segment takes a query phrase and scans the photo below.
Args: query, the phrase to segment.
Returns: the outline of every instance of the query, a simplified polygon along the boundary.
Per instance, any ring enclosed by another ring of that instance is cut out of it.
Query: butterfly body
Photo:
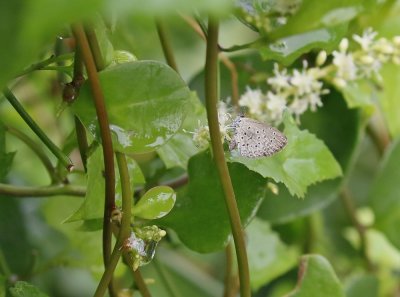
[[[277,129],[268,125],[252,119],[244,117],[237,117],[234,121],[232,125],[234,132],[232,139],[229,146],[230,150],[237,149],[241,157],[255,158],[273,155],[283,149],[287,143],[287,138]]]

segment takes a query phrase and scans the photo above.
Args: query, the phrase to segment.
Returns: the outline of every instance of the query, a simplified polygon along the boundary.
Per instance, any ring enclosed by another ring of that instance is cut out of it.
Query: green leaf
[[[332,89],[331,92],[323,98],[323,106],[316,112],[306,112],[301,118],[301,126],[307,129],[314,134],[327,145],[341,166],[342,170],[346,174],[355,155],[356,149],[361,137],[362,119],[361,113],[355,109],[348,109],[344,100],[340,93]],[[262,204],[258,213],[258,216],[272,223],[284,223],[295,219],[327,206],[330,203],[336,198],[343,179],[337,178],[338,179],[325,181],[316,185],[310,186],[304,200],[294,199],[284,186],[279,186],[279,195],[277,196],[268,191],[265,199]]]
[[[400,109],[400,104],[398,99],[400,95],[400,84],[398,83],[400,80],[400,67],[397,65],[389,64],[385,64],[381,71],[382,78],[382,90],[379,95],[379,103],[385,116],[384,118],[387,124],[389,131],[393,138],[400,136],[400,118],[397,111]]]
[[[299,269],[299,274],[297,286],[292,292],[284,297],[322,297],[320,296],[329,297],[344,297],[345,295],[341,285],[331,265],[324,257],[317,255],[307,255],[301,257],[301,261]]]
[[[346,296],[349,297],[361,297],[359,296],[368,297],[379,297],[378,292],[379,282],[376,276],[372,275],[357,275],[359,276],[352,277],[346,287]]]
[[[158,149],[157,152],[160,157],[165,164],[166,168],[179,167],[186,169],[189,158],[191,157],[200,151],[194,144],[192,138],[192,134],[189,132],[194,132],[199,127],[199,123],[206,124],[206,112],[204,107],[197,97],[197,96],[190,96],[188,113],[183,123],[181,130],[176,134],[165,144]]]
[[[129,177],[130,181],[131,190],[133,191],[135,188],[135,186],[142,185],[146,183],[145,178],[142,171],[140,167],[134,159],[127,156],[126,160],[127,164]],[[118,207],[122,207],[122,193],[120,177],[119,171],[117,166],[115,166],[115,198],[116,204]],[[115,164],[117,164],[116,160],[115,159]]]
[[[224,199],[224,194],[214,162],[209,151],[205,151],[193,156],[188,163],[189,182],[188,186],[178,192],[177,200],[175,206],[169,215],[160,220],[159,224],[169,227],[175,230],[183,243],[191,249],[203,253],[210,252],[222,249],[226,244],[229,238],[231,229]],[[234,189],[237,203],[243,225],[247,225],[255,213],[261,201],[265,191],[265,180],[258,174],[247,169],[244,165],[237,163],[233,163],[228,166]]]
[[[4,181],[7,174],[11,167],[15,152],[11,153],[6,153],[6,146],[5,129],[4,125],[0,122],[0,165],[1,163],[0,170],[0,182]]]
[[[250,273],[251,285],[253,290],[257,290],[262,286],[267,283],[288,271],[297,263],[298,253],[294,248],[289,248],[281,241],[276,233],[272,231],[268,223],[256,218],[249,224],[246,230],[247,237],[247,249]]]
[[[271,157],[253,159],[241,157],[230,157],[230,161],[235,161],[240,162],[250,169],[259,173],[265,177],[271,177],[277,182],[283,182],[291,194],[303,198],[307,190],[307,187],[315,183],[328,179],[332,179],[341,175],[342,173],[340,166],[324,143],[306,130],[300,130],[294,122],[290,115],[286,113],[284,120],[285,127],[284,132],[289,142],[282,151]]]
[[[133,206],[133,214],[141,218],[148,219],[155,219],[163,217],[169,213],[173,207],[176,199],[176,195],[173,189],[167,186],[156,186],[147,191],[141,198],[138,203]]]
[[[54,42],[54,38],[62,31],[65,25],[81,19],[85,18],[100,7],[101,1],[97,0],[92,0],[83,2],[76,0],[59,0],[55,5],[53,0],[24,1],[0,1],[0,18],[3,24],[0,28],[0,38],[4,46],[0,47],[0,57],[8,57],[2,59],[2,68],[0,72],[0,87],[2,90],[7,81],[30,64],[34,63],[45,46],[47,44]]]
[[[42,292],[36,287],[26,282],[22,281],[18,281],[14,286],[9,289],[12,296],[15,297],[46,297],[49,295],[47,295]]]
[[[143,15],[153,17],[156,15],[175,15],[177,7],[183,13],[193,13],[193,11],[200,12],[208,12],[225,15],[229,12],[233,2],[230,0],[204,0],[200,1],[194,0],[153,0],[143,1],[139,0],[129,1],[119,1],[117,2],[108,0],[106,3],[110,8],[106,7],[110,10],[119,10],[125,14],[129,12],[137,14],[143,17]]]
[[[375,109],[372,99],[374,89],[370,82],[366,80],[359,80],[355,82],[348,82],[345,87],[342,88],[338,91],[341,91],[346,101],[349,108],[362,108],[366,111],[367,115],[372,115]]]
[[[400,164],[400,138],[398,138],[387,151],[384,158],[380,169],[371,187],[368,197],[369,204],[374,211],[375,217],[375,228],[381,230],[396,247],[400,248],[400,239],[398,235],[398,227],[400,224],[400,210],[399,187],[400,172],[397,165]]]
[[[0,297],[5,297],[6,295],[6,277],[4,275],[0,274]]]
[[[303,54],[308,52],[313,49],[318,49],[325,50],[329,52],[336,48],[340,41],[345,35],[347,32],[347,24],[337,26],[319,29],[285,37],[277,40],[272,43],[269,41],[261,41],[251,46],[258,49],[261,55],[264,60],[274,60],[285,65],[290,65]]]
[[[180,128],[186,114],[190,93],[185,83],[176,72],[164,64],[154,61],[139,61],[137,62],[125,63],[108,68],[99,73],[100,81],[104,96],[113,138],[114,149],[126,153],[141,153],[153,151],[168,141]],[[82,88],[78,99],[72,106],[73,110],[79,117],[91,133],[96,136],[99,142],[98,121],[91,97],[90,85],[86,82]]]
[[[99,146],[92,154],[88,160],[87,169],[88,170],[87,177],[87,189],[84,201],[78,210],[65,220],[65,222],[72,222],[82,220],[92,220],[96,219],[103,218],[104,208],[105,186],[105,182],[103,174],[104,168],[104,164],[103,159],[102,150]]]
[[[349,22],[366,9],[372,9],[372,7],[376,1],[374,0],[343,0],[329,1],[308,0],[303,1],[298,11],[293,16],[289,17],[286,24],[270,34],[271,39],[276,39],[301,33],[321,28],[338,26],[337,25]]]

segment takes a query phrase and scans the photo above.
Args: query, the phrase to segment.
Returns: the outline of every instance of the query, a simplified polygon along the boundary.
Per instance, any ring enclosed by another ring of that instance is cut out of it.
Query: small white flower
[[[367,28],[363,33],[363,35],[361,36],[354,34],[353,37],[354,41],[355,41],[360,44],[361,48],[365,51],[367,52],[370,51],[372,45],[376,36],[377,36],[377,32],[373,31],[373,29],[371,28]]]
[[[308,100],[306,99],[301,99],[297,98],[290,104],[289,109],[291,112],[292,113],[296,115],[297,120],[298,120],[300,115],[302,114],[307,110],[308,106]]]
[[[317,93],[310,93],[304,98],[308,101],[311,111],[316,111],[317,107],[321,107],[322,105],[322,103],[320,95]]]
[[[343,38],[340,43],[339,46],[340,53],[341,52],[346,52],[348,48],[349,44],[349,42],[347,38]]]
[[[297,88],[297,92],[296,93],[301,96],[307,93],[308,93],[312,92],[315,87],[315,84],[320,84],[309,72],[304,69],[301,72],[296,69],[293,71],[293,75],[290,81],[292,85],[296,87]]]
[[[245,92],[241,97],[239,103],[240,106],[244,106],[248,108],[249,112],[254,115],[258,115],[262,114],[262,108],[264,97],[260,89],[256,89],[254,90],[248,87],[247,87]]]
[[[332,53],[333,57],[333,63],[337,68],[337,76],[345,80],[352,80],[356,79],[357,69],[353,56],[351,53],[347,53],[344,51],[335,51]]]
[[[275,121],[279,121],[282,119],[283,111],[285,110],[286,106],[286,99],[283,97],[275,94],[271,92],[267,92],[267,102],[266,104],[271,120]]]
[[[192,134],[193,134],[192,139],[195,145],[200,149],[204,149],[208,147],[209,145],[210,140],[209,127],[206,125],[201,125],[199,120],[198,124],[198,128],[193,132],[188,132]]]
[[[317,58],[316,59],[316,64],[317,66],[321,66],[326,62],[327,58],[327,52],[325,51],[320,51],[318,54]]]
[[[277,63],[274,64],[274,69],[273,71],[275,76],[267,79],[267,81],[276,92],[278,92],[290,86],[289,82],[290,78],[288,74],[287,73],[287,69],[283,69],[282,71],[279,71],[279,67]]]

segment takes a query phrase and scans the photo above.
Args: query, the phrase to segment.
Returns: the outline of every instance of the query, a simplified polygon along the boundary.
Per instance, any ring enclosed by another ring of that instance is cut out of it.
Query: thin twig
[[[47,66],[56,62],[68,60],[73,58],[73,54],[71,53],[67,53],[69,54],[65,54],[57,56],[53,55],[46,59],[40,62],[34,64],[29,67],[18,74],[15,76],[18,77],[25,75],[29,73],[37,70],[41,70]]]
[[[173,52],[172,47],[169,41],[166,30],[164,21],[160,19],[156,19],[156,25],[157,31],[166,61],[167,61],[168,65],[178,73],[179,73],[178,69]]]
[[[104,96],[101,88],[96,66],[91,51],[87,38],[81,25],[73,25],[72,29],[80,50],[81,50],[83,59],[88,75],[88,79],[91,87],[94,103],[99,124],[100,131],[103,149],[103,153],[105,169],[105,201],[103,223],[103,256],[106,267],[110,259],[112,234],[111,227],[111,214],[115,207],[115,187],[114,164],[114,159],[111,135],[109,127],[109,122],[104,100]]]
[[[237,276],[234,272],[233,257],[232,257],[234,252],[233,247],[231,242],[229,242],[225,249],[226,263],[224,282],[224,292],[223,296],[226,297],[233,297],[237,296],[237,289],[238,291],[237,282]]]
[[[27,135],[21,131],[15,128],[9,126],[5,126],[6,131],[13,135],[25,143],[37,156],[41,161],[46,169],[51,179],[52,183],[53,184],[57,184],[56,183],[61,181],[60,177],[57,173],[50,160],[42,149],[43,148],[34,141]]]
[[[220,53],[219,56],[222,62],[225,66],[230,72],[231,76],[231,86],[232,104],[238,112],[239,105],[239,101],[240,95],[239,97],[238,78],[238,74],[235,63],[232,62],[230,58],[222,53]],[[206,41],[206,37],[202,28],[197,21],[192,18],[189,17],[181,14],[181,16],[188,25],[205,41]]]
[[[209,16],[205,74],[205,87],[206,107],[211,141],[211,145],[215,163],[218,171],[219,177],[224,193],[225,201],[229,217],[236,250],[240,283],[241,297],[250,297],[251,293],[250,285],[249,272],[244,235],[241,224],[240,217],[231,180],[225,158],[219,128],[217,107],[218,97],[218,21]]]
[[[58,185],[42,187],[19,186],[15,186],[7,184],[0,183],[0,195],[4,195],[4,197],[8,196],[13,197],[39,197],[62,196],[71,196],[84,197],[86,194],[86,187],[67,185]]]
[[[48,137],[44,132],[36,123],[26,111],[11,91],[6,87],[4,91],[3,90],[4,95],[10,103],[18,113],[25,122],[32,130],[42,141],[47,147],[57,158],[65,167],[68,171],[72,171],[73,165],[69,157],[64,154],[61,149],[56,146]]]
[[[155,268],[161,279],[161,281],[168,292],[168,295],[171,297],[180,297],[181,295],[177,289],[173,282],[170,281],[166,272],[162,264],[155,258],[152,262]]]
[[[122,153],[116,153],[116,157],[120,176],[122,197],[122,215],[121,224],[118,235],[116,244],[115,245],[109,262],[107,265],[93,297],[103,297],[112,278],[115,269],[121,256],[124,243],[130,235],[131,230],[130,226],[131,220],[132,196],[132,192],[130,183],[130,179],[125,155]]]
[[[350,192],[347,188],[344,188],[339,195],[346,211],[353,225],[357,231],[359,235],[360,239],[360,250],[363,257],[365,261],[367,270],[372,271],[374,270],[374,266],[368,254],[368,249],[367,247],[368,243],[366,235],[366,229],[364,225],[359,221],[356,215],[356,209],[353,202]]]

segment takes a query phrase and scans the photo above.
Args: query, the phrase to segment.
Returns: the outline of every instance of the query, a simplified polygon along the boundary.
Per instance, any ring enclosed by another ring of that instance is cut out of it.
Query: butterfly
[[[238,116],[233,122],[231,126],[234,130],[229,147],[230,151],[237,149],[240,156],[251,158],[254,158],[266,156],[270,156],[282,150],[287,143],[287,139],[285,135],[275,128],[256,120],[241,116]]]

